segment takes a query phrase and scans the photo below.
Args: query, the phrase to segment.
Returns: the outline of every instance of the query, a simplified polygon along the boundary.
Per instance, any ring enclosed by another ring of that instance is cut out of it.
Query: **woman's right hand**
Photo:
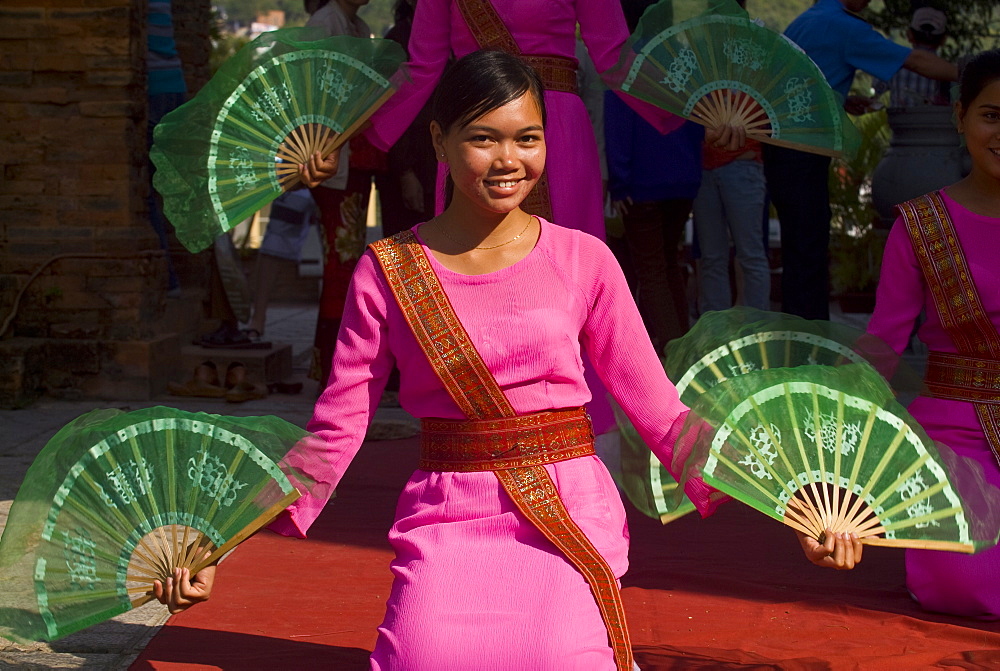
[[[189,568],[176,568],[171,576],[167,578],[165,585],[158,580],[153,583],[154,595],[161,603],[167,605],[170,613],[175,614],[183,611],[195,604],[208,600],[211,594],[217,565],[212,564],[191,577]]]
[[[822,544],[812,537],[798,531],[795,532],[805,555],[814,565],[839,570],[851,570],[861,561],[863,545],[856,534],[834,533],[828,529],[824,535],[824,540]]]

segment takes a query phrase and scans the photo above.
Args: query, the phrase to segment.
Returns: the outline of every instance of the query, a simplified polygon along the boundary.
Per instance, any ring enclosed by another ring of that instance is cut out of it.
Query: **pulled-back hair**
[[[501,51],[479,50],[466,55],[454,63],[442,77],[435,92],[432,109],[432,117],[446,133],[454,127],[461,128],[478,118],[511,102],[530,92],[538,106],[544,126],[546,118],[542,84],[536,72],[526,63],[516,56]]]
[[[959,86],[959,99],[963,111],[967,111],[973,100],[981,93],[983,89],[994,81],[1000,80],[1000,49],[995,49],[978,53],[968,61],[962,69]]]

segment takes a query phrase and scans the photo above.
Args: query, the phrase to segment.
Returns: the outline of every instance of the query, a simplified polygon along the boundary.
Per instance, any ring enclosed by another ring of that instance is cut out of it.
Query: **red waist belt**
[[[594,454],[594,437],[590,419],[583,407],[563,410],[545,411],[517,417],[487,420],[453,420],[432,418],[422,420],[421,459],[418,468],[427,471],[456,471],[460,472],[489,471],[541,465]]]
[[[936,351],[931,351],[928,357],[925,379],[927,390],[926,395],[937,398],[968,401],[993,405],[1000,404],[1000,361]]]

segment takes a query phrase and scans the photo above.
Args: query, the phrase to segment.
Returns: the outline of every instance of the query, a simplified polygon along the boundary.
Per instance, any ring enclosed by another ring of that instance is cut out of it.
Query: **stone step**
[[[290,344],[273,341],[271,349],[235,349],[207,348],[196,345],[186,345],[181,348],[181,366],[175,374],[181,376],[174,382],[183,383],[190,379],[196,367],[207,360],[214,363],[219,373],[220,383],[224,383],[226,371],[231,364],[239,362],[246,366],[248,382],[270,384],[285,381],[292,377],[292,348]]]

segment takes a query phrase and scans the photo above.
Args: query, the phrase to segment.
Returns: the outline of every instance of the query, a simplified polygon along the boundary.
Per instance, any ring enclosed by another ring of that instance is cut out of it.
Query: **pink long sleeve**
[[[923,276],[902,218],[897,218],[889,234],[884,251],[881,272],[876,294],[876,307],[866,330],[887,343],[897,354],[901,354],[908,344],[914,323],[924,305],[926,292]]]

